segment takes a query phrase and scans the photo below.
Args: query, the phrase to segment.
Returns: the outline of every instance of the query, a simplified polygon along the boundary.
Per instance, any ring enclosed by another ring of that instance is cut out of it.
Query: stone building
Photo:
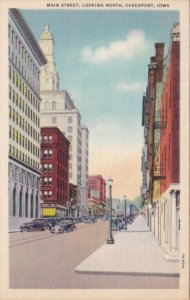
[[[20,224],[31,219],[39,216],[40,212],[40,193],[39,189],[40,173],[40,67],[46,63],[46,59],[30,29],[24,19],[20,11],[16,9],[9,9],[9,26],[8,30],[9,38],[8,42],[9,64],[9,167],[9,229],[15,229],[19,228]]]
[[[82,214],[82,194],[85,188],[87,190],[87,185],[82,187],[83,191],[81,191],[82,179],[82,133],[81,116],[79,112],[69,94],[66,90],[60,90],[59,86],[60,82],[58,72],[56,71],[56,67],[54,53],[54,47],[55,45],[52,33],[49,30],[48,24],[47,26],[46,24],[45,29],[41,35],[39,43],[42,50],[48,62],[46,66],[42,68],[41,77],[41,85],[40,94],[42,99],[41,108],[41,123],[43,127],[47,127],[54,126],[58,127],[70,142],[70,147],[69,152],[70,157],[69,164],[69,181],[73,186],[77,186],[77,205],[80,206],[80,214]],[[88,169],[88,160],[83,160],[84,164],[83,169]]]

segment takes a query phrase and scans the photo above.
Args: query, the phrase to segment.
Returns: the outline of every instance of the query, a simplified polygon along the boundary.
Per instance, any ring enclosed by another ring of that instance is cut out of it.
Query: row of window
[[[52,164],[42,164],[40,170],[43,172],[51,172],[52,170]]]
[[[39,143],[39,140],[40,136],[36,129],[35,129],[16,111],[9,106],[9,118],[24,131],[37,142]]]
[[[52,158],[52,154],[53,154],[51,149],[45,149],[41,151],[41,157],[44,158]]]
[[[19,159],[26,163],[32,167],[39,170],[39,163],[30,157],[26,154],[25,155],[22,151],[11,145],[9,145],[9,154],[17,158],[18,159]]]
[[[39,148],[35,145],[28,139],[20,133],[14,128],[10,126],[9,127],[9,138],[16,142],[17,143],[25,149],[27,150],[32,154],[38,158],[40,157],[39,154]]]
[[[9,79],[12,80],[13,83],[25,97],[33,106],[39,113],[40,107],[40,106],[39,102],[36,97],[35,97],[30,89],[24,82],[14,69],[9,66]]]
[[[14,180],[23,184],[25,184],[37,189],[39,189],[39,178],[35,176],[29,172],[26,171],[14,166],[15,165],[9,164],[9,178],[13,179]]]
[[[11,88],[11,86],[9,86],[9,99],[12,100],[13,104],[14,102],[18,108],[32,121],[33,121],[34,124],[39,127],[40,123],[40,120],[38,116],[27,103],[25,103],[24,99],[23,99],[16,93],[14,89]]]
[[[36,88],[36,90],[38,90],[39,84],[38,85],[40,76],[39,75],[39,71],[36,65],[25,48],[22,44],[15,32],[12,30],[10,24],[9,27],[9,55],[11,54],[12,59],[16,65],[22,72],[25,76],[26,78],[26,71],[29,78],[29,74],[34,80],[35,78],[35,84],[33,80],[33,86],[37,87]]]
[[[44,177],[42,178],[41,179],[41,186],[52,186],[52,177]],[[57,186],[59,190],[59,191],[63,192],[63,191],[65,187],[65,183],[66,182],[57,180]]]
[[[41,143],[52,143],[52,136],[42,136],[41,139]]]
[[[50,110],[50,104],[47,100],[45,103],[45,110]],[[52,110],[56,110],[56,103],[57,102],[53,101],[51,107]]]

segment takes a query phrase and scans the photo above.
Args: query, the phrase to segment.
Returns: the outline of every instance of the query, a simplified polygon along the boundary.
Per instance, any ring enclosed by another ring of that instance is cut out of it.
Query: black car
[[[51,228],[51,233],[62,233],[70,231],[76,230],[76,226],[75,223],[71,220],[64,220],[66,221],[61,221],[61,222],[56,224],[55,226]]]
[[[30,222],[24,223],[20,226],[20,230],[23,232],[27,232],[33,230],[41,230],[46,231],[51,229],[52,227],[51,223],[48,222],[47,219],[43,218],[38,218],[40,219],[35,219]]]
[[[53,217],[49,217],[45,219],[52,225],[53,226],[54,226],[58,223],[62,221],[61,220],[60,218]]]

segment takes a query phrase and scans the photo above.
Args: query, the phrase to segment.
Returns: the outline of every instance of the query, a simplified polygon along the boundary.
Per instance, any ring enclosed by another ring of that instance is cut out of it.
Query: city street
[[[120,275],[92,274],[81,274],[75,273],[75,268],[98,248],[104,244],[107,238],[107,222],[103,221],[98,221],[97,223],[91,224],[82,223],[77,225],[77,231],[57,235],[46,232],[10,233],[10,288],[67,288],[83,288],[87,289],[100,288],[118,288],[122,289],[127,288],[135,289],[142,288],[178,288],[179,278],[166,276],[142,276]],[[114,236],[118,232],[113,232]],[[139,253],[140,257],[143,254]]]

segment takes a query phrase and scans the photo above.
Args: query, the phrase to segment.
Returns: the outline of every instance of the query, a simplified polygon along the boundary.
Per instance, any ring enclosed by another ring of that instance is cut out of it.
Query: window
[[[72,136],[68,136],[68,139],[71,143],[72,139]]]
[[[52,164],[44,164],[43,170],[46,171],[51,171],[52,169]]]
[[[52,117],[52,124],[56,124],[56,117]]]
[[[56,107],[56,102],[54,100],[52,103],[52,109],[54,109],[55,111]]]
[[[51,149],[49,150],[44,150],[44,157],[48,157],[46,158],[51,157],[52,157],[52,150]]]
[[[45,104],[45,110],[49,110],[50,106],[48,101],[46,101]]]
[[[18,87],[18,75],[16,75],[16,87]]]
[[[15,91],[13,89],[13,104],[15,101]]]
[[[48,142],[48,137],[46,136],[43,137],[43,142],[46,143]]]
[[[12,90],[10,86],[9,87],[9,99],[11,99]]]
[[[15,83],[15,71],[13,69],[13,83]]]
[[[9,79],[11,79],[11,67],[9,65]]]
[[[68,132],[72,132],[72,127],[68,127]]]
[[[50,197],[52,196],[52,191],[44,191],[44,196],[49,198]]]
[[[52,178],[50,177],[44,177],[43,180],[43,184],[46,185],[51,185],[52,183]]]
[[[72,117],[68,117],[68,123],[72,123],[73,119]]]

